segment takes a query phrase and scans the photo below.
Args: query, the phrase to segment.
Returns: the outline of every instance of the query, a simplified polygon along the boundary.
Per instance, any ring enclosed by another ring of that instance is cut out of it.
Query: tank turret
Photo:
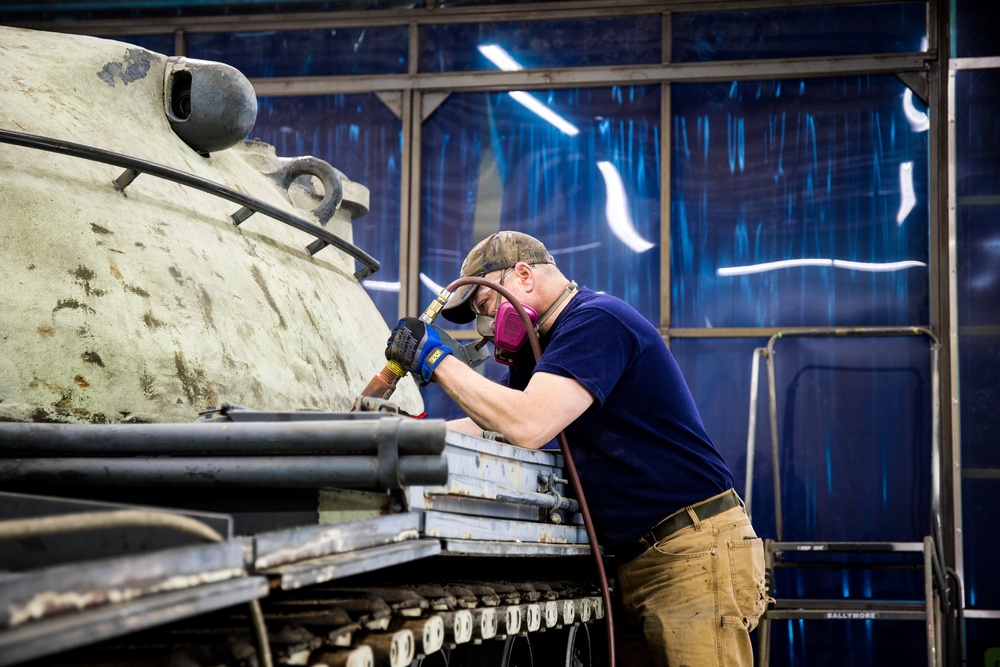
[[[5,281],[4,306],[0,315],[0,420],[50,422],[187,421],[208,406],[227,402],[267,410],[346,410],[384,360],[381,349],[389,330],[355,275],[355,258],[316,239],[308,233],[225,198],[175,181],[70,154],[0,143],[0,257]],[[0,27],[0,129],[86,146],[143,160],[245,195],[351,243],[351,221],[367,212],[369,191],[318,158],[282,159],[266,143],[241,141],[227,149],[212,141],[229,127],[243,133],[253,93],[243,75],[224,65],[170,58],[121,42]],[[407,411],[422,411],[417,386],[407,379],[392,399]]]

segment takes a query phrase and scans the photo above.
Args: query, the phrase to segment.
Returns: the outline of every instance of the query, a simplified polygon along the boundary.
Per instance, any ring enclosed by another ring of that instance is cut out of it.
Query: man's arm
[[[434,370],[432,379],[441,386],[481,430],[500,432],[513,444],[533,449],[541,448],[584,412],[595,400],[584,386],[574,379],[537,371],[522,392],[496,383],[481,375],[452,356],[448,356],[441,361]],[[455,423],[459,431],[465,424]]]

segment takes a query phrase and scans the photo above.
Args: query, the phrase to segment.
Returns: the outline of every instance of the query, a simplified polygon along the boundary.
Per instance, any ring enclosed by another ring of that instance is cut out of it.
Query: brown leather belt
[[[694,524],[692,517],[686,510],[681,510],[668,517],[654,527],[646,534],[639,539],[646,547],[650,547],[681,529]],[[734,490],[730,490],[724,494],[710,500],[691,506],[694,514],[702,521],[739,505],[740,501]]]
[[[685,508],[666,518],[639,539],[638,543],[617,552],[616,555],[623,563],[631,560],[658,542],[678,531],[695,524],[689,512]],[[701,522],[742,504],[735,491],[731,489],[725,493],[719,496],[692,506],[691,509]]]

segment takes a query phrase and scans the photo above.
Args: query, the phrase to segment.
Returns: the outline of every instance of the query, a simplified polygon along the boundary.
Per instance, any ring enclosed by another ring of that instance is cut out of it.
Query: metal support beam
[[[927,72],[929,62],[936,60],[936,54],[928,52],[811,58],[792,58],[776,60],[751,60],[553,69],[536,69],[512,71],[491,71],[363,76],[253,78],[251,82],[258,97],[320,95],[405,90],[417,90],[425,92],[531,90],[544,90],[569,87],[592,87],[622,85],[645,85],[658,82],[696,82],[823,77],[869,74],[899,75],[909,72]]]
[[[180,30],[190,33],[214,33],[337,28],[373,28],[412,24],[417,25],[495,23],[638,16],[670,12],[675,13],[751,11],[776,8],[815,7],[819,0],[576,0],[572,2],[556,2],[436,7],[432,9],[400,9],[330,12],[301,12],[275,15],[271,14],[175,17],[162,17],[141,19],[66,20],[43,22],[11,22],[15,27],[108,36],[158,34]],[[858,0],[822,0],[823,6],[858,5]],[[882,2],[903,2],[908,0],[878,0]]]

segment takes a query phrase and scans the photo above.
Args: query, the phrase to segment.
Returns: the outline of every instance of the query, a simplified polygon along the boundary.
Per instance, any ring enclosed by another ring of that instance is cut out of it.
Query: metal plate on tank
[[[457,514],[548,523],[545,510],[569,492],[565,483],[562,456],[556,452],[527,449],[448,431],[446,436],[445,455],[448,461],[449,479],[446,485],[431,487],[413,487],[409,498],[413,507]]]
[[[279,587],[283,590],[293,590],[367,572],[371,572],[420,559],[434,556],[441,553],[441,544],[439,540],[419,539],[338,554],[274,568],[262,573],[277,578]]]
[[[425,512],[425,534],[430,537],[496,541],[572,544],[578,543],[587,544],[587,537],[584,527],[575,525],[557,525],[546,523],[517,521],[435,512]]]
[[[18,572],[0,580],[0,627],[14,627],[63,613],[127,602],[151,595],[244,577],[243,550],[240,543],[221,543],[168,549],[150,553],[79,562]]]
[[[263,570],[371,547],[417,539],[419,535],[420,517],[412,512],[377,518],[348,522],[337,525],[308,526],[262,533],[255,536],[255,548],[254,569]]]
[[[148,628],[156,627],[170,622],[265,597],[268,591],[266,578],[261,577],[243,577],[238,579],[155,595],[128,602],[50,618],[0,632],[0,665],[11,665]]]

